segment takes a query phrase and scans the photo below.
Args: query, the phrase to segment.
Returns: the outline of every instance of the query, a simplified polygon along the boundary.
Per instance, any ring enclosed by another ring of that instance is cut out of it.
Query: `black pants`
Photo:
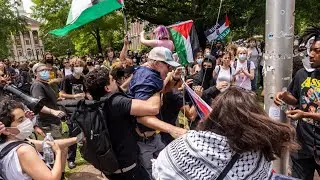
[[[292,163],[292,176],[303,180],[313,180],[315,171],[316,169],[319,174],[320,172],[320,166],[315,162],[314,158],[300,159],[296,157],[292,156],[291,155]]]
[[[76,156],[77,147],[77,143],[76,143],[73,145],[69,146],[68,153],[68,162],[75,162]],[[69,137],[72,137],[72,131],[74,128],[74,127],[73,123],[68,123],[69,133]]]
[[[137,165],[135,168],[127,172],[119,174],[115,174],[109,175],[106,177],[110,180],[151,180],[147,172],[141,165]]]
[[[259,65],[259,71],[260,81],[259,82],[260,86],[264,87],[263,86],[263,72],[262,74],[263,70],[263,66]]]

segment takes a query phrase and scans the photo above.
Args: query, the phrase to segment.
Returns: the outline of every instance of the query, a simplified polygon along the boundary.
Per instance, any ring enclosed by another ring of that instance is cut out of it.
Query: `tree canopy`
[[[44,44],[45,48],[49,50],[57,56],[65,55],[67,50],[68,49],[72,49],[73,52],[78,55],[102,53],[105,46],[113,46],[115,42],[122,38],[118,33],[123,32],[123,17],[121,13],[115,12],[110,14],[69,33],[68,36],[62,37],[57,37],[53,35],[48,34],[48,32],[54,29],[60,28],[64,26],[66,22],[71,4],[71,0],[32,0],[35,5],[32,9],[33,11],[33,17],[41,20],[41,30],[43,37]]]
[[[10,54],[11,37],[11,33],[15,33],[25,28],[25,21],[21,18],[17,16],[17,13],[13,12],[16,10],[15,9],[11,7],[15,5],[16,4],[11,4],[10,1],[6,0],[0,0],[0,41],[2,44],[2,46],[0,46],[0,58],[5,58],[9,56]]]
[[[81,54],[102,52],[102,49],[107,46],[121,46],[118,41],[122,39],[123,33],[123,18],[121,12],[115,12],[86,25],[72,32],[67,36],[62,38],[58,38],[48,34],[49,31],[64,26],[67,18],[70,5],[72,0],[31,0],[36,4],[33,8],[33,17],[42,20],[41,29],[45,46],[48,49],[59,55],[65,54],[66,50],[70,48],[76,51],[77,54]],[[162,0],[125,0],[125,11],[127,18],[132,19],[144,20],[156,25],[168,25],[187,20],[194,20],[201,44],[203,45],[206,41],[203,32],[207,29],[215,25],[217,19],[220,0],[186,0],[182,1]],[[219,19],[221,19],[227,14],[231,23],[231,39],[246,38],[255,35],[260,35],[264,34],[265,26],[265,12],[266,0],[223,0]],[[315,0],[296,0],[296,25],[295,27],[296,33],[300,33],[306,26],[319,21],[320,17],[319,13],[314,13],[320,9],[320,4]]]

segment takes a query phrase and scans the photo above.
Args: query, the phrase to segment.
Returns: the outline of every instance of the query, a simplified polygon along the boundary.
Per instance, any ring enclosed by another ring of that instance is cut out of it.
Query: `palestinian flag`
[[[59,36],[63,36],[67,35],[70,31],[75,29],[86,24],[104,16],[105,15],[114,11],[115,10],[122,8],[123,4],[122,0],[73,0],[72,3],[69,13],[66,25],[62,28],[53,30],[48,33],[53,34]]]
[[[220,22],[213,27],[209,29],[204,32],[209,42],[216,40],[221,40],[223,39],[229,34],[230,30],[230,23],[227,15],[226,15],[224,20],[218,21]]]
[[[197,113],[200,118],[200,119],[204,119],[205,117],[209,115],[212,110],[212,108],[200,97],[184,82],[183,82],[186,88],[186,92],[189,96],[191,100],[191,101],[195,108]]]
[[[200,49],[200,47],[197,34],[195,28],[193,24],[193,21],[189,20],[191,21],[188,21],[177,24],[170,26],[169,27],[170,32],[175,46],[175,50],[177,53],[181,64],[183,65],[194,62],[194,56]]]

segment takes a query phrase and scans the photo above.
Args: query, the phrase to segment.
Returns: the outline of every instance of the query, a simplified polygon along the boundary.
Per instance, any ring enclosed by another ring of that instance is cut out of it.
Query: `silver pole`
[[[292,78],[293,45],[294,39],[295,0],[266,0],[266,19],[265,34],[266,50],[264,56],[264,80],[265,94],[264,99],[266,112],[271,116],[275,116],[276,120],[278,116],[279,121],[286,123],[291,123],[287,120],[283,111],[282,111],[274,105],[273,100],[276,92],[286,90]],[[281,159],[277,159],[274,163],[274,168],[277,173],[287,175],[288,173],[289,152],[283,152]]]

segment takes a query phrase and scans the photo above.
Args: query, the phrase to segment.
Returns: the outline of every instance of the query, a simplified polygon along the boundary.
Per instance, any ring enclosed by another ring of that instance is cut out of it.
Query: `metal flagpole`
[[[125,33],[124,31],[125,35],[128,35],[128,26],[126,17],[125,12],[125,7],[124,0],[122,0],[122,11],[124,20],[124,24],[125,30],[124,29]]]
[[[264,99],[266,112],[273,118],[285,123],[290,123],[286,117],[284,111],[280,110],[280,108],[275,106],[273,102],[276,92],[286,90],[292,78],[293,45],[294,39],[294,22],[295,4],[295,0],[266,0],[266,7],[265,34],[266,50],[264,56],[265,63],[264,66],[264,80],[265,94]],[[277,159],[274,163],[274,168],[277,173],[287,175],[288,173],[289,152],[287,151],[282,153],[282,159]]]

